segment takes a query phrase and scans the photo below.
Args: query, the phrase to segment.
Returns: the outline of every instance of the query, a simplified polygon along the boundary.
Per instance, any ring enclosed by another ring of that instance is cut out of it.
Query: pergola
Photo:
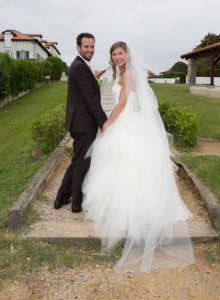
[[[214,86],[214,76],[215,68],[216,64],[220,61],[220,42],[201,48],[197,49],[191,52],[184,54],[180,56],[183,60],[184,59],[188,60],[188,84],[191,86],[196,84],[196,63],[197,59],[204,58],[210,58],[211,60],[211,68],[210,81],[210,85]]]

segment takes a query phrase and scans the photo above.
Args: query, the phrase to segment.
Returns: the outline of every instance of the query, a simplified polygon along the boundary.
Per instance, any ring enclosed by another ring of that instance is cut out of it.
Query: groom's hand
[[[96,71],[94,71],[96,78],[100,78],[100,76],[104,73],[105,73],[106,70],[100,71],[95,70]]]

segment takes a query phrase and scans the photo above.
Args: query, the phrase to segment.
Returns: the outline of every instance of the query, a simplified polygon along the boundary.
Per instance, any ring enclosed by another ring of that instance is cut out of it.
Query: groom
[[[107,118],[101,106],[100,99],[100,91],[98,83],[90,66],[90,61],[94,55],[95,45],[95,39],[93,35],[89,33],[80,33],[76,39],[78,55],[72,63],[69,70],[68,79],[68,87],[66,111],[65,127],[69,131],[71,136],[74,140],[73,147],[73,159],[66,171],[54,203],[54,208],[59,209],[64,205],[70,203],[70,199],[72,198],[71,208],[72,212],[81,212],[82,196],[81,186],[90,164],[90,158],[84,158],[87,151],[94,140],[99,127],[101,129]]]

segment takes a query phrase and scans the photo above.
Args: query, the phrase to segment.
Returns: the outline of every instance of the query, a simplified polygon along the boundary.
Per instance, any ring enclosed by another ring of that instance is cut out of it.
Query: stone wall
[[[219,98],[220,101],[220,87],[212,86],[203,86],[195,85],[190,87],[190,93],[195,95],[199,95],[207,97],[215,98]]]

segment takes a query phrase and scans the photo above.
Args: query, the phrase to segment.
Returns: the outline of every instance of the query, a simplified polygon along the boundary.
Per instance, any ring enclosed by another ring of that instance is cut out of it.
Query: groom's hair
[[[78,35],[76,41],[78,46],[81,46],[81,42],[84,37],[88,38],[92,38],[95,42],[95,38],[94,35],[93,35],[89,33],[82,33]]]

